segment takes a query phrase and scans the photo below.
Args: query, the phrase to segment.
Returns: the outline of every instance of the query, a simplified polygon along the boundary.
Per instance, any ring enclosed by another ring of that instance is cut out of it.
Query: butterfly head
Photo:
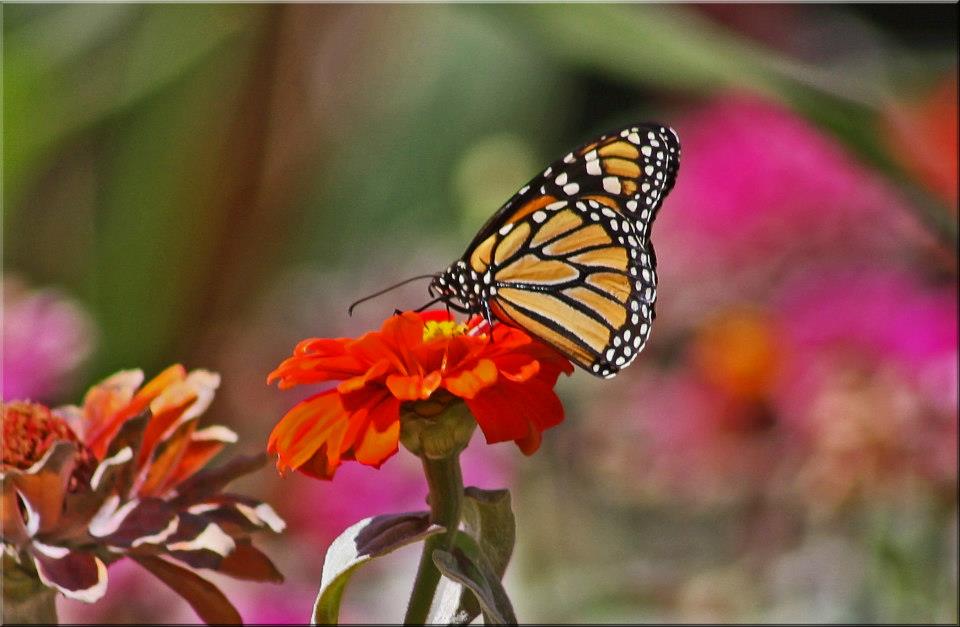
[[[457,261],[435,277],[428,289],[432,297],[438,298],[453,309],[465,313],[476,313],[482,311],[482,298],[486,296],[486,291],[483,284],[483,278],[469,268],[464,261]]]

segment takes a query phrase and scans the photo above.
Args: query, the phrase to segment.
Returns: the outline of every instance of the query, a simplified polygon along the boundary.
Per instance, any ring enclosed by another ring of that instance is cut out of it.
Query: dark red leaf
[[[186,600],[206,624],[242,624],[242,619],[238,612],[222,592],[210,582],[189,570],[157,557],[142,555],[131,555],[131,557]]]
[[[218,571],[224,574],[241,579],[280,583],[284,580],[283,576],[267,556],[252,545],[249,540],[238,540],[235,548],[220,564]]]
[[[267,454],[261,453],[251,456],[235,457],[228,462],[215,468],[201,471],[194,475],[177,488],[178,494],[171,502],[177,505],[190,504],[198,502],[218,493],[233,480],[257,470],[267,462]]]

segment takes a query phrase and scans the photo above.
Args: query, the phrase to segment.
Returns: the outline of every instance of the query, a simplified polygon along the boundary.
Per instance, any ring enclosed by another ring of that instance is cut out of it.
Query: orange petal
[[[88,446],[97,458],[102,460],[108,450],[110,442],[127,420],[138,415],[148,408],[151,402],[170,386],[183,380],[187,377],[185,368],[179,364],[174,364],[166,369],[145,385],[122,407],[118,409],[102,423],[95,432],[91,432]],[[125,396],[127,390],[122,387],[118,389],[111,387],[108,383],[124,373],[119,373],[89,392],[85,401],[85,411],[89,408],[93,411],[103,411],[102,405],[98,410],[93,409],[96,404],[105,402],[102,398],[97,398],[101,393],[120,394],[116,399]]]
[[[311,338],[300,341],[294,349],[294,355],[310,354],[314,354],[318,356],[327,356],[332,357],[346,354],[346,343],[350,340],[344,339],[316,338]]]
[[[171,403],[152,415],[143,433],[141,444],[136,463],[138,469],[142,467],[149,459],[161,438],[177,421],[191,404],[196,400],[196,394],[182,396],[176,403]]]
[[[196,427],[196,421],[189,421],[178,427],[174,432],[158,449],[156,454],[150,462],[144,469],[144,474],[139,477],[135,490],[138,496],[142,497],[161,496],[163,486],[167,483],[167,479],[175,472],[190,444],[191,437]]]
[[[323,444],[314,455],[303,464],[299,466],[296,470],[301,473],[311,477],[326,480],[332,480],[336,470],[341,461],[337,460],[333,465],[329,461],[329,457],[327,453],[327,444]],[[284,469],[280,469],[281,475]]]
[[[392,316],[385,321],[380,332],[384,342],[397,356],[404,367],[404,373],[415,372],[416,361],[410,353],[423,343],[423,333],[424,323],[418,315],[411,312],[405,312],[401,314]]]
[[[296,469],[310,458],[336,434],[335,429],[338,425],[342,425],[341,438],[348,423],[348,416],[341,405],[339,396],[335,390],[328,390],[305,400],[293,407],[280,421],[273,430],[268,440],[268,452],[279,454],[278,468],[290,467]]]
[[[371,381],[379,379],[389,371],[391,366],[389,359],[381,359],[372,365],[366,372],[359,376],[353,377],[342,382],[336,387],[341,394],[346,394],[358,390]]]
[[[381,402],[371,406],[369,416],[371,424],[375,426],[380,431],[385,431],[388,426],[395,422],[399,423],[400,401],[392,396],[385,394]]]
[[[370,332],[351,342],[348,346],[349,353],[362,362],[370,364],[385,360],[389,363],[392,370],[403,373],[408,373],[407,364],[396,351],[379,332]]]
[[[516,444],[525,455],[531,455],[539,449],[542,441],[542,432],[537,428],[530,426],[527,436],[516,440]]]
[[[78,434],[87,446],[100,461],[106,453],[109,441],[120,428],[115,418],[121,410],[129,405],[137,389],[143,383],[143,373],[139,370],[129,370],[116,373],[89,389],[85,396],[83,406],[83,418],[80,424],[81,430]]]
[[[180,423],[187,421],[196,421],[212,402],[220,381],[219,375],[199,368],[189,373],[185,379],[173,382],[165,387],[150,403],[151,417],[144,432],[136,466],[138,470],[153,454],[154,449],[161,441],[170,436]]]
[[[537,375],[540,371],[540,362],[522,353],[518,353],[511,355],[503,356],[497,359],[496,363],[501,375],[510,380],[516,382],[521,383],[526,381]]]
[[[137,393],[130,404],[125,408],[124,413],[129,417],[137,415],[146,409],[154,399],[160,395],[166,388],[177,382],[182,381],[187,377],[187,373],[184,367],[180,364],[174,364],[166,369],[142,387]]]
[[[444,385],[449,392],[464,399],[472,399],[482,390],[496,383],[498,379],[498,370],[496,365],[492,360],[484,358],[479,360],[473,368],[464,370],[454,375],[446,377]]]
[[[551,383],[540,378],[535,378],[523,383],[516,383],[505,379],[483,390],[475,398],[466,400],[489,444],[513,439],[527,455],[533,452],[539,444],[539,432],[560,423],[564,416],[563,407],[553,390]]]
[[[368,363],[358,359],[352,355],[339,355],[331,356],[311,354],[297,354],[285,360],[273,371],[268,375],[267,384],[280,379],[279,388],[286,389],[300,384],[313,383],[342,379],[359,375],[366,371]]]
[[[209,427],[202,430],[194,432],[175,469],[170,473],[161,487],[159,493],[164,494],[190,477],[200,470],[232,440],[222,438],[208,437],[213,429],[226,429],[222,427]]]
[[[437,372],[432,372],[425,377],[418,375],[405,376],[393,374],[387,377],[386,384],[388,388],[395,398],[402,400],[423,400],[429,397],[440,385],[441,381],[441,375]]]
[[[371,466],[378,467],[398,450],[400,423],[399,419],[390,423],[384,431],[378,431],[375,424],[371,422],[359,446],[354,449],[354,457],[360,463]]]

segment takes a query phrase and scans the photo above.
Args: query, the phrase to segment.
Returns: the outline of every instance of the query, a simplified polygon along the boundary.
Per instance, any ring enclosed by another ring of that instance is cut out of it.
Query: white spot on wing
[[[603,187],[607,192],[615,194],[619,194],[621,191],[621,185],[620,181],[618,177],[605,177],[602,182],[603,182]]]

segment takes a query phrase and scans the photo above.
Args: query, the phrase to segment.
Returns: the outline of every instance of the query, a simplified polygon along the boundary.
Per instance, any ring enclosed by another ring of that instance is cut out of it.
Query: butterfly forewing
[[[634,360],[647,340],[653,319],[656,294],[655,257],[648,230],[666,194],[673,188],[678,168],[680,147],[674,130],[654,124],[633,126],[607,134],[568,153],[519,190],[482,228],[460,261],[444,274],[439,286],[457,286],[457,296],[475,314],[488,311],[504,322],[521,328],[560,351],[578,365],[598,376],[611,377]]]
[[[524,186],[499,209],[484,225],[468,248],[468,252],[508,222],[514,222],[551,203],[578,195],[602,194],[622,201],[620,211],[639,222],[637,231],[645,234],[664,198],[674,185],[679,164],[680,146],[676,133],[671,128],[657,124],[645,124],[609,132],[577,148],[553,163]]]

